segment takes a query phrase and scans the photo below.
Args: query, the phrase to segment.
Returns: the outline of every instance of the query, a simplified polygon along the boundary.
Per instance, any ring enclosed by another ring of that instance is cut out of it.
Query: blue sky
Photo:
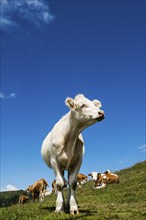
[[[67,97],[74,97],[80,92],[90,99],[97,99],[101,101],[106,115],[105,120],[90,127],[83,131],[83,135],[86,149],[83,162],[80,171],[85,174],[94,171],[102,172],[108,169],[115,171],[131,166],[138,162],[145,160],[145,150],[146,146],[145,137],[145,1],[141,0],[133,1],[60,1],[30,0],[1,0],[1,89],[0,93],[1,107],[1,190],[24,189],[43,176],[50,184],[54,178],[53,170],[49,169],[42,159],[40,153],[42,141],[58,120],[69,110],[64,102]]]

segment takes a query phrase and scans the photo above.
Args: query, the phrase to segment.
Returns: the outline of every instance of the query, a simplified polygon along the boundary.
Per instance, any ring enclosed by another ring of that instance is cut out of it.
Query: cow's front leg
[[[62,191],[64,187],[64,171],[60,169],[60,168],[57,163],[56,160],[52,159],[51,163],[52,167],[52,168],[54,171],[56,178],[57,195],[56,203],[56,207],[55,212],[60,213],[62,213],[64,210],[64,206],[65,208],[63,193]]]
[[[63,211],[64,213],[64,200],[62,191],[58,190],[57,195],[56,204],[56,208],[55,212],[60,213],[60,215]]]
[[[64,202],[63,191],[62,193],[64,186],[64,180],[63,175],[60,174],[62,173],[58,173],[56,177],[57,194],[56,204],[56,208],[55,212],[60,213],[64,212],[65,203]]]

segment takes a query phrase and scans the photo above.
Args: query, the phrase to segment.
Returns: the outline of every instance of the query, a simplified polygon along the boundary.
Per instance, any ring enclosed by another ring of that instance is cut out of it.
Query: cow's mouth
[[[105,117],[103,113],[102,115],[101,115],[97,118],[95,119],[98,121],[102,121]]]

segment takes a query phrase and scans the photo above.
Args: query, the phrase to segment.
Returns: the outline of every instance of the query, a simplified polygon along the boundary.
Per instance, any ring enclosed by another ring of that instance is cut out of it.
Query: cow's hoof
[[[55,210],[55,212],[59,214],[63,214],[65,212],[62,210]]]
[[[72,215],[77,214],[79,214],[79,211],[77,210],[73,211],[70,211],[71,216]]]
[[[65,213],[64,212],[64,209],[59,207],[57,208],[56,208],[55,212],[61,214]]]

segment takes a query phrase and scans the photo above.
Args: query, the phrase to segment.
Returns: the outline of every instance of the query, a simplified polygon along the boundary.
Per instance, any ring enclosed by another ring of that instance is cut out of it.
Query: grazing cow
[[[25,190],[32,194],[33,200],[34,202],[36,198],[40,198],[38,197],[43,193],[44,189],[45,191],[48,185],[47,181],[45,179],[41,178],[41,179],[37,181],[33,184],[30,186],[28,186],[27,190]]]
[[[56,177],[57,193],[56,208],[55,212],[61,213],[64,209],[64,200],[62,191],[65,185],[66,185],[66,181],[64,177],[64,171],[67,170],[68,172],[69,196],[68,194],[68,207],[70,207],[70,214],[78,213],[78,207],[76,201],[76,196],[75,194],[77,182],[77,175],[81,165],[83,157],[84,151],[84,144],[83,139],[81,133],[84,129],[93,124],[104,119],[104,112],[100,109],[101,105],[100,101],[96,100],[91,101],[83,95],[79,94],[74,99],[70,98],[66,98],[65,103],[70,109],[70,111],[56,123],[52,130],[46,137],[42,144],[41,153],[44,160],[49,167],[53,169]]]
[[[45,197],[51,194],[51,191],[47,190],[45,190],[39,195],[40,201],[41,202],[43,202]]]
[[[79,186],[80,188],[82,183],[84,181],[86,181],[87,183],[88,176],[85,175],[81,173],[78,173],[77,176],[77,183]]]
[[[106,172],[103,174],[98,173],[97,181],[95,183],[95,188],[102,188],[106,186],[108,184],[119,183],[119,179],[118,175],[115,174],[110,172],[111,173]]]
[[[29,200],[29,197],[25,195],[20,195],[19,198],[19,203],[23,203],[22,204]]]

